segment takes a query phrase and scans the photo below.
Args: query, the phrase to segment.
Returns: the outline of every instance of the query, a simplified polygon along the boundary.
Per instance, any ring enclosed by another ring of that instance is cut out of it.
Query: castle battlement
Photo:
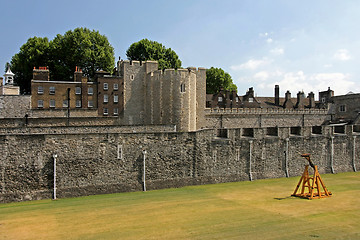
[[[326,109],[291,109],[271,108],[209,108],[205,109],[205,114],[293,114],[297,115],[302,114],[328,114],[328,110]]]

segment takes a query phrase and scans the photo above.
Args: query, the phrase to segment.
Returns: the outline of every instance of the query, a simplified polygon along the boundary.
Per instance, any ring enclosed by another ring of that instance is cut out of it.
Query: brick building
[[[121,98],[123,91],[123,83],[121,78],[107,74],[107,72],[101,71],[96,74],[95,81],[88,81],[88,78],[83,76],[81,69],[76,69],[74,76],[74,81],[50,81],[49,76],[49,69],[42,67],[41,68],[33,70],[33,79],[31,83],[31,93],[32,97],[31,102],[31,108],[34,109],[47,111],[51,110],[55,111],[60,110],[67,110],[68,114],[74,109],[83,110],[83,114],[90,116],[94,116],[94,111],[96,111],[98,116],[107,116],[112,115],[117,116],[122,111],[123,105],[123,100]]]

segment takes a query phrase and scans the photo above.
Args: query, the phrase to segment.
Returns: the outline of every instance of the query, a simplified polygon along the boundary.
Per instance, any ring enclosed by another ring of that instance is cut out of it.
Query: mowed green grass
[[[329,191],[334,192],[331,198],[309,200],[290,197],[300,177],[290,178],[259,180],[252,182],[243,182],[198,186],[143,192],[125,193],[93,196],[67,199],[34,201],[18,203],[0,204],[0,239],[360,239],[360,173],[342,173],[330,175],[321,175]]]

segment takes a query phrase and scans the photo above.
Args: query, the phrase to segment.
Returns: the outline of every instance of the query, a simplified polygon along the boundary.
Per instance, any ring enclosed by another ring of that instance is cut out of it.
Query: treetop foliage
[[[176,53],[171,48],[167,48],[160,43],[146,39],[143,39],[130,45],[126,53],[128,59],[131,60],[145,61],[148,60],[154,60],[158,61],[159,65],[159,69],[167,69],[172,68],[176,69],[181,68],[181,61]]]
[[[209,69],[207,69],[206,74],[206,91],[208,94],[212,94],[216,93],[222,88],[225,90],[233,91],[237,91],[237,87],[233,82],[231,76],[222,69],[220,68],[216,68],[212,67]]]
[[[22,92],[30,92],[30,87],[32,76],[32,71],[34,67],[47,66],[49,67],[51,79],[59,81],[68,81],[72,79],[76,66],[81,68],[86,76],[93,77],[96,71],[101,69],[108,71],[112,71],[115,59],[114,54],[114,50],[108,41],[107,37],[94,30],[90,30],[86,28],[76,28],[76,29],[68,31],[63,35],[59,34],[50,42],[47,38],[35,37],[29,38],[27,42],[21,46],[20,51],[12,57],[11,64],[11,68],[15,76],[15,81],[20,87]]]

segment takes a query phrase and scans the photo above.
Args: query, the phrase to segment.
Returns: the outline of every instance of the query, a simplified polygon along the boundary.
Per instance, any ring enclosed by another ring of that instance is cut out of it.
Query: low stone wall
[[[313,134],[311,127],[298,129],[284,128],[270,129],[264,128],[244,129],[225,129],[220,138],[217,131],[213,129],[191,132],[131,133],[117,133],[105,128],[96,132],[58,132],[48,133],[46,129],[34,133],[0,133],[0,202],[7,202],[49,198],[53,196],[54,161],[53,154],[57,154],[57,198],[97,194],[143,190],[144,153],[146,149],[145,160],[146,186],[147,190],[203,184],[292,176],[301,175],[306,162],[299,154],[310,153],[315,164],[319,166],[320,173],[353,171],[354,167],[359,169],[360,137],[359,132],[353,132],[351,126],[345,126],[344,132],[334,131],[333,127],[322,126],[321,133]]]
[[[327,110],[316,109],[310,110],[299,110],[277,109],[266,109],[246,108],[240,109],[205,109],[205,121],[202,128],[240,128],[238,127],[247,128],[272,127],[311,126],[320,126],[326,121],[331,119],[331,116]]]

